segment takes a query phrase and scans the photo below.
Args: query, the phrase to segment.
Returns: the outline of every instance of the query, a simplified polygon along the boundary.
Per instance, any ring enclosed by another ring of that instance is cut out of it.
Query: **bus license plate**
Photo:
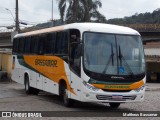
[[[112,95],[112,99],[121,100],[123,99],[123,96],[121,95]]]

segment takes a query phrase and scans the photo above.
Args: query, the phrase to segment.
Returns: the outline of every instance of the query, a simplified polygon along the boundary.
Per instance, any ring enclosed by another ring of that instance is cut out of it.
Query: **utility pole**
[[[18,0],[16,0],[16,13],[15,11],[16,15],[16,22],[15,20],[16,24],[16,29],[15,30],[19,33],[20,32],[19,23],[19,15],[18,8],[19,10],[18,5]]]
[[[52,1],[52,18],[51,18],[53,21],[53,0]]]
[[[51,20],[52,22],[52,26],[54,26],[53,13],[53,0],[52,1],[52,15],[50,16],[52,16]]]

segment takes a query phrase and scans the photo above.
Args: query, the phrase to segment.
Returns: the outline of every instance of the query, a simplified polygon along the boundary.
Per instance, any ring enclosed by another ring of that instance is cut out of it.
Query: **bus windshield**
[[[113,34],[99,33],[89,32],[85,32],[84,35],[84,65],[85,69],[91,72],[109,75],[123,75],[121,76],[130,75],[136,75],[141,74],[145,72],[145,63],[144,56],[143,47],[141,39],[139,35],[127,35]]]

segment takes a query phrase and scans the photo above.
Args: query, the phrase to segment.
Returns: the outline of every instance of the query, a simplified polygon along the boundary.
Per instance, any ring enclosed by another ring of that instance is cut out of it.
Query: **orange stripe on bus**
[[[124,85],[126,84],[122,85],[123,84],[120,85],[104,84],[91,84],[94,86],[100,89],[113,90],[132,90],[137,89],[143,85],[144,85],[144,81],[142,79],[141,81],[133,83],[134,84],[128,85]]]
[[[51,80],[53,80],[55,82],[59,83],[61,79],[65,80],[67,85],[67,89],[72,93],[75,94],[75,93],[72,89],[70,85],[65,72],[64,61],[58,57],[54,56],[37,56],[25,55],[24,58],[25,62],[31,67]],[[57,61],[57,63],[54,62]]]

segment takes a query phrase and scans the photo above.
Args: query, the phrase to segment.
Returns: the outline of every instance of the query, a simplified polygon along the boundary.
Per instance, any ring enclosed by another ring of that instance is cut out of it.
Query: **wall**
[[[0,70],[5,71],[6,71],[9,78],[11,77],[11,68],[12,62],[11,57],[12,59],[11,54],[7,53],[0,53]]]

